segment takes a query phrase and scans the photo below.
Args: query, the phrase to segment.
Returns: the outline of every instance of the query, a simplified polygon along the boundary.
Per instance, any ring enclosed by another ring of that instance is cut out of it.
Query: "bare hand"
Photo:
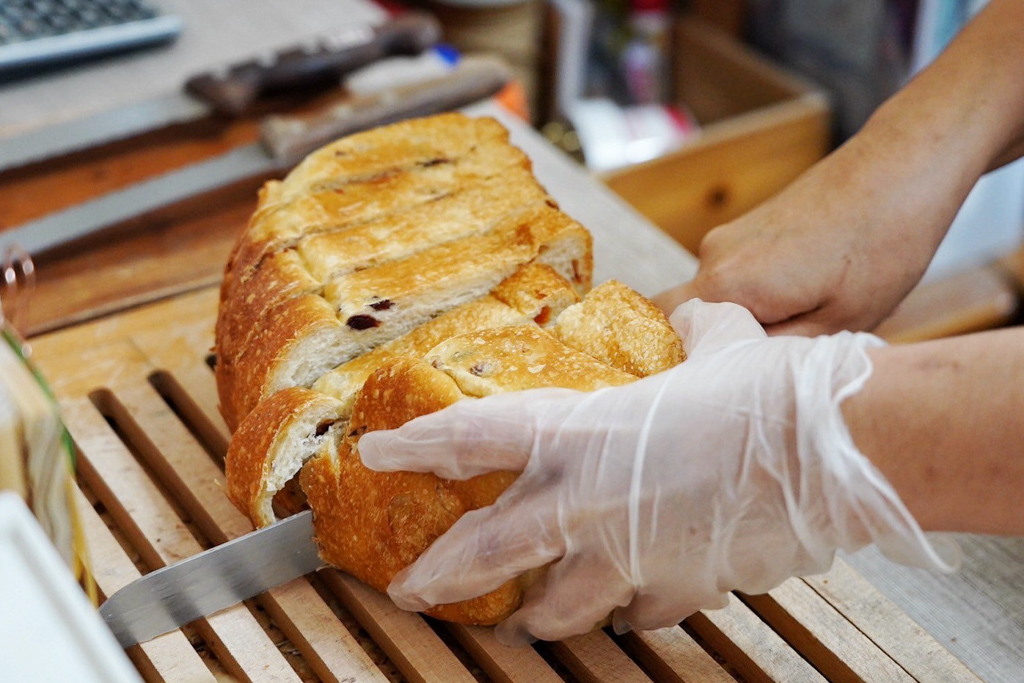
[[[700,249],[701,267],[694,281],[654,298],[667,313],[689,298],[738,303],[749,309],[771,334],[826,334],[844,329],[870,330],[886,317],[922,277],[960,203],[932,172],[916,173],[916,160],[897,157],[874,137],[855,138],[817,165],[780,194],[739,219],[714,229],[705,238]]]

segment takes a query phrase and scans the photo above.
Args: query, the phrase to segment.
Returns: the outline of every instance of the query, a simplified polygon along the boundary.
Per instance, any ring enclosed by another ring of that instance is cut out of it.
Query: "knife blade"
[[[125,648],[151,639],[323,567],[314,538],[312,512],[308,510],[147,574],[117,591],[100,606],[100,614],[119,642]]]
[[[11,246],[17,246],[33,255],[188,198],[261,175],[282,174],[309,152],[333,139],[373,127],[416,116],[423,116],[457,108],[496,94],[511,80],[511,70],[496,58],[470,56],[463,59],[446,75],[409,85],[400,86],[353,98],[325,111],[301,117],[271,116],[262,122],[260,140],[212,158],[156,177],[15,227],[0,234],[0,252]]]
[[[83,118],[47,126],[19,135],[0,140],[0,171],[130,137],[144,132],[217,114],[226,117],[239,117],[251,111],[260,98],[268,95],[336,86],[344,75],[385,57],[417,54],[440,41],[441,29],[437,20],[424,12],[409,12],[376,27],[356,25],[341,28],[294,47],[191,77],[178,92],[105,111]]]

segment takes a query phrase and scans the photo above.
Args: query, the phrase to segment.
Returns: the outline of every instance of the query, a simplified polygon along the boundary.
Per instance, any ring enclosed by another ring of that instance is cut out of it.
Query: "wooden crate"
[[[129,650],[129,655],[147,680],[210,681],[220,672],[240,681],[529,681],[639,682],[662,681],[978,681],[967,668],[845,564],[838,562],[828,575],[788,581],[765,596],[734,596],[727,609],[697,614],[671,629],[619,637],[602,630],[562,642],[512,649],[497,645],[490,630],[445,624],[397,609],[387,597],[334,570],[320,571]],[[105,596],[145,573],[251,531],[249,521],[230,504],[224,492],[223,460],[229,435],[219,414],[210,357],[218,292],[212,287],[33,339],[35,359],[53,384],[79,452],[80,502],[96,579]]]
[[[779,68],[714,26],[694,18],[679,21],[675,34],[675,87],[677,100],[689,108],[701,124],[701,134],[670,155],[601,176],[613,190],[696,255],[702,235],[715,226],[739,216],[780,190],[827,152],[831,144],[830,108],[825,94]]]

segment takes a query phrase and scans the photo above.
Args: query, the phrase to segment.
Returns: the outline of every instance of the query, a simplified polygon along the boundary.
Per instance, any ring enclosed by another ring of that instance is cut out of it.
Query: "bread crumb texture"
[[[529,159],[509,142],[508,133],[496,120],[453,113],[402,122],[343,138],[311,154],[283,180],[265,183],[252,218],[234,246],[226,265],[216,326],[216,378],[221,410],[233,433],[225,465],[229,498],[259,527],[308,505],[324,560],[381,590],[466,512],[492,504],[517,477],[515,472],[497,472],[464,481],[447,481],[432,474],[372,471],[361,465],[357,442],[368,431],[393,428],[462,400],[539,387],[561,387],[585,391],[624,384],[682,362],[682,344],[663,314],[650,302],[618,281],[591,289],[593,262],[590,233],[564,213],[534,178]],[[525,586],[539,575],[535,571],[476,599],[430,609],[431,616],[467,624],[495,624],[517,608]]]

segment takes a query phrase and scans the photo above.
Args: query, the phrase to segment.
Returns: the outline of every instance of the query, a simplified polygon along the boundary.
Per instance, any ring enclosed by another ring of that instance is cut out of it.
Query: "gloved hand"
[[[875,541],[892,559],[921,566],[947,568],[883,476],[854,446],[840,411],[841,401],[859,390],[872,372],[866,349],[883,343],[872,335],[846,333],[813,339],[798,337],[768,337],[747,310],[733,304],[708,304],[695,300],[680,306],[670,319],[684,341],[689,359],[671,370],[627,385],[588,393],[543,389],[464,401],[391,431],[368,433],[358,443],[363,462],[372,469],[430,471],[447,478],[463,479],[494,470],[523,471],[493,506],[468,513],[393,580],[388,592],[400,607],[415,610],[475,597],[530,569],[551,564],[544,578],[527,591],[522,607],[497,628],[500,641],[519,645],[533,638],[558,639],[585,632],[611,613],[616,631],[657,628],[675,624],[699,609],[723,607],[731,589],[760,594],[791,576],[826,571],[838,547],[850,551]]]

